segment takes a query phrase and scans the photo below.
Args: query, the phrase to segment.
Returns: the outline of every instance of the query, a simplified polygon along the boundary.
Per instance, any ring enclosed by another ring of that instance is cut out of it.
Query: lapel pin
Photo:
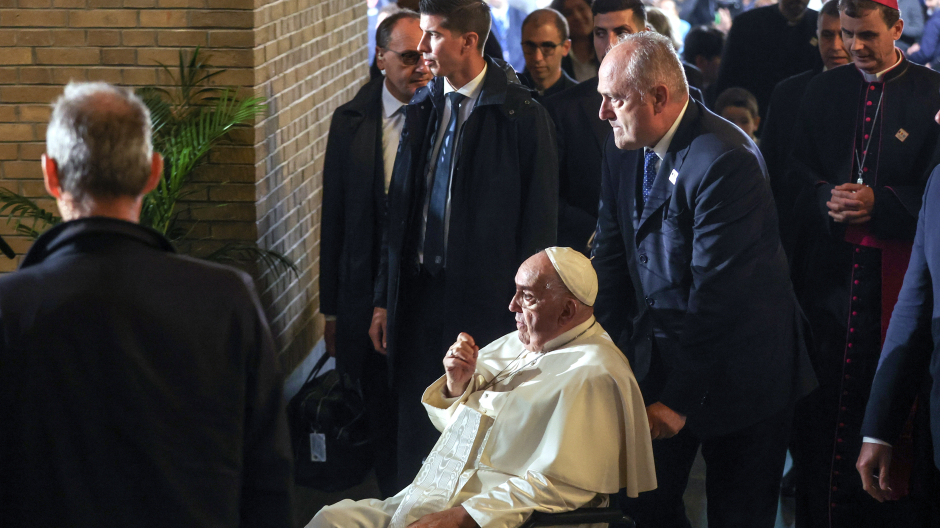
[[[896,138],[902,142],[904,142],[909,135],[909,133],[902,128],[895,134]]]
[[[673,169],[669,176],[669,181],[674,185],[675,185],[679,174],[678,174],[677,170]]]
[[[811,38],[809,42],[811,46],[815,46],[814,47],[818,45],[818,40],[815,36]]]

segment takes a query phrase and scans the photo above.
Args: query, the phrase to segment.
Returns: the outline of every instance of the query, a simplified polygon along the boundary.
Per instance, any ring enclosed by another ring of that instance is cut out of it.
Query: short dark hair
[[[549,7],[557,11],[562,12],[564,11],[564,7],[566,0],[553,0],[549,6]],[[591,0],[582,0],[590,7],[592,3]]]
[[[819,13],[819,17],[822,17],[824,15],[837,18],[839,17],[839,0],[829,0],[824,3],[820,9]]]
[[[477,48],[482,52],[491,27],[491,16],[489,6],[481,0],[419,0],[419,10],[422,15],[433,15],[442,17],[441,27],[455,33],[464,34],[471,32],[476,33],[479,37]]]
[[[563,42],[569,38],[569,27],[567,21],[559,11],[551,8],[542,8],[534,11],[525,17],[521,27],[522,31],[528,24],[540,22],[540,26],[546,24],[546,19],[555,25],[560,35]]]
[[[708,60],[721,55],[724,44],[724,34],[716,28],[702,25],[694,27],[690,30],[686,36],[682,55],[685,61],[694,64],[696,57],[701,56]]]
[[[894,9],[882,4],[869,0],[839,0],[839,11],[853,18],[859,18],[873,10],[880,10],[882,17],[888,28],[892,28],[901,18],[901,14],[899,9]]]
[[[376,30],[376,45],[383,49],[387,49],[395,26],[400,20],[405,19],[419,20],[420,16],[418,13],[409,9],[402,9],[386,17],[378,26]]]
[[[714,107],[716,113],[721,114],[723,110],[729,106],[743,108],[749,111],[751,117],[756,119],[759,115],[759,107],[755,96],[749,91],[743,88],[737,87],[731,87],[722,92],[715,101]]]
[[[591,7],[593,15],[603,14],[620,11],[632,10],[633,16],[643,27],[639,28],[640,30],[644,29],[647,22],[646,5],[640,0],[593,0]]]

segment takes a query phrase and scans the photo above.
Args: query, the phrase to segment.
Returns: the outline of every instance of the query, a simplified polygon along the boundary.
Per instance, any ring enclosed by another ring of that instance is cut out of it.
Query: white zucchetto
[[[568,247],[549,247],[545,252],[565,285],[576,298],[587,306],[593,306],[598,292],[598,282],[596,273],[593,268],[591,261],[581,253]]]

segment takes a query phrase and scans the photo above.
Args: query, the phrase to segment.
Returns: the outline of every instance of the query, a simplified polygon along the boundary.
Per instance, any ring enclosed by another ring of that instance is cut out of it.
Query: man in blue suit
[[[899,296],[894,308],[872,387],[861,431],[864,439],[857,465],[865,491],[879,501],[884,501],[891,491],[888,483],[893,447],[899,438],[915,397],[922,385],[927,371],[933,380],[928,404],[934,463],[940,469],[940,353],[940,305],[934,300],[940,298],[940,231],[936,227],[940,221],[940,167],[936,167],[932,173],[925,190],[910,261]],[[940,112],[936,117],[940,124]]]
[[[682,501],[692,463],[700,444],[707,466],[708,521],[710,526],[773,527],[794,402],[815,386],[803,337],[803,321],[788,275],[788,265],[778,237],[775,209],[763,161],[755,144],[744,134],[691,98],[681,64],[667,39],[650,31],[627,36],[606,55],[600,71],[598,89],[603,98],[599,116],[614,128],[605,148],[594,264],[603,287],[596,302],[598,318],[627,355],[642,388],[651,429],[659,488],[625,504],[640,526],[689,527]]]

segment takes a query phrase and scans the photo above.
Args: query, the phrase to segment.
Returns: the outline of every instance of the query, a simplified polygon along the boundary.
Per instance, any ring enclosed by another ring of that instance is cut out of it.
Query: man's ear
[[[670,98],[670,95],[667,88],[663,85],[657,85],[652,89],[653,103],[653,109],[655,114],[663,112]]]
[[[559,324],[563,326],[569,323],[577,315],[577,305],[578,301],[570,297],[566,297],[563,309],[559,317]]]
[[[384,54],[383,50],[378,46],[375,47],[376,67],[380,70],[385,70],[386,68]]]
[[[759,128],[761,120],[760,116],[759,115],[753,117],[754,125],[757,128]]]
[[[475,32],[468,32],[463,35],[464,45],[468,51],[473,52],[477,51],[477,45],[479,41],[479,35]]]
[[[570,39],[566,39],[568,40],[565,40],[561,47],[561,51],[563,57],[568,55],[572,44]]]
[[[143,190],[142,191],[142,195],[146,195],[155,189],[160,182],[162,175],[164,165],[162,156],[155,151],[152,156],[152,160],[151,173]]]
[[[57,165],[54,159],[53,159],[46,154],[41,155],[41,166],[43,174],[44,185],[49,195],[54,198],[59,199],[61,195],[61,189],[58,176]]]
[[[899,19],[891,29],[892,39],[896,40],[900,39],[903,33],[903,29],[904,23],[903,19]]]

